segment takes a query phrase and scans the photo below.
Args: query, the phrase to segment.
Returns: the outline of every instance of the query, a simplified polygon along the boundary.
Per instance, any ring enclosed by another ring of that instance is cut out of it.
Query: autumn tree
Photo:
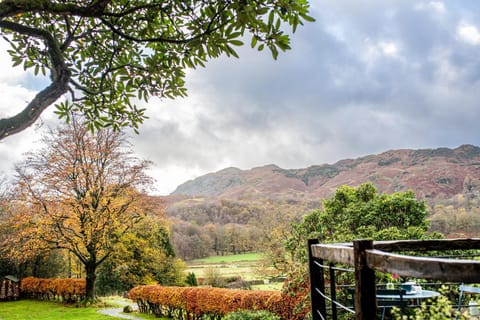
[[[158,208],[153,204],[149,204],[143,194],[151,181],[145,173],[148,163],[134,157],[128,146],[125,136],[120,131],[102,130],[93,134],[79,121],[74,118],[71,123],[54,130],[42,138],[45,147],[28,155],[24,163],[17,168],[18,175],[19,195],[18,201],[23,207],[11,222],[20,231],[3,244],[14,247],[14,253],[25,256],[32,252],[46,248],[66,249],[78,258],[85,268],[87,284],[87,298],[92,300],[95,296],[94,286],[97,268],[110,256],[115,245],[123,235],[145,216],[145,212],[154,213]]]
[[[173,285],[184,285],[185,278],[183,272],[185,267],[183,262],[176,257],[170,242],[170,233],[166,222],[156,217],[148,216],[122,236],[120,240],[114,247],[110,258],[103,264],[99,268],[97,283],[97,287],[98,291],[104,294],[110,294],[115,292],[125,292],[136,286],[150,284]]]
[[[0,244],[7,238],[10,231],[6,226],[6,222],[8,221],[10,214],[12,210],[11,201],[11,197],[8,191],[11,186],[6,177],[0,175]],[[11,274],[16,274],[15,269],[15,263],[6,256],[5,249],[0,246],[0,277],[2,277]]]
[[[65,94],[70,92],[70,99],[56,105],[58,116],[67,118],[72,110],[85,114],[89,127],[111,126],[115,128],[129,126],[136,128],[145,118],[144,109],[138,108],[133,101],[137,98],[147,100],[152,96],[175,98],[186,94],[184,79],[186,69],[204,65],[210,58],[215,58],[223,54],[236,57],[234,46],[242,45],[246,35],[251,34],[251,46],[258,49],[269,48],[274,58],[282,51],[290,48],[288,35],[284,31],[282,25],[288,25],[294,30],[305,21],[313,21],[308,15],[308,4],[306,0],[226,0],[222,1],[202,0],[138,0],[134,1],[116,0],[5,0],[0,2],[0,33],[11,45],[9,52],[14,65],[22,65],[24,69],[32,69],[37,74],[49,75],[51,82],[14,116],[0,120],[0,139],[21,131],[36,121],[43,111]]]

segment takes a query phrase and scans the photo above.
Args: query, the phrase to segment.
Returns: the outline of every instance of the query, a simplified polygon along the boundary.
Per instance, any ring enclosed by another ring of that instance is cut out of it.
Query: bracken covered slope
[[[380,191],[389,193],[411,189],[422,199],[434,201],[450,198],[458,194],[478,191],[480,179],[480,148],[472,145],[463,145],[454,149],[445,148],[414,150],[392,150],[376,155],[371,155],[355,159],[342,160],[334,164],[315,165],[301,169],[283,169],[275,165],[269,165],[248,170],[242,170],[235,168],[229,168],[202,176],[180,185],[171,195],[179,195],[239,199],[257,199],[261,198],[280,199],[300,199],[304,200],[325,198],[332,194],[336,188],[342,185],[355,186],[370,180]]]

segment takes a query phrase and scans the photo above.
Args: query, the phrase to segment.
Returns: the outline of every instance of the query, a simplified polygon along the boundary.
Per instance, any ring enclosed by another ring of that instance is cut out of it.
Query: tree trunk
[[[86,301],[94,301],[95,299],[95,290],[96,270],[96,263],[94,262],[89,261],[85,266],[86,272]]]

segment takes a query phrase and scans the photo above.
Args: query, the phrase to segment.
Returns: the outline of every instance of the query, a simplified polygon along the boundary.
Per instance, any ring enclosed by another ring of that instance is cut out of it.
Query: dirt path
[[[123,313],[123,307],[127,305],[133,306],[132,307],[134,311],[138,311],[138,306],[133,301],[120,298],[121,299],[116,299],[114,300],[116,304],[120,305],[121,307],[110,308],[99,310],[98,311],[99,313],[107,315],[114,317],[125,319],[138,320],[145,320],[142,318],[136,317],[135,315],[131,314],[127,314]]]
[[[103,309],[98,311],[99,313],[115,317],[124,319],[139,320],[144,320],[143,318],[135,317],[137,316],[121,313],[123,312],[123,308],[110,308],[106,309]]]

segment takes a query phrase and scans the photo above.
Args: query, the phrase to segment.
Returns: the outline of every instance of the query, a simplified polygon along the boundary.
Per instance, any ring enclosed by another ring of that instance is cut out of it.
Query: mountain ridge
[[[171,195],[199,196],[240,199],[257,198],[290,199],[316,199],[328,197],[341,185],[349,185],[354,186],[370,181],[382,192],[393,192],[411,189],[421,198],[430,199],[446,199],[461,193],[467,188],[466,183],[473,183],[476,187],[480,176],[480,147],[468,144],[464,144],[456,148],[414,149],[404,149],[390,150],[377,154],[368,155],[352,159],[343,159],[331,164],[312,165],[306,168],[292,169],[284,169],[274,164],[243,170],[233,167],[226,168],[219,171],[207,174],[179,185]]]

